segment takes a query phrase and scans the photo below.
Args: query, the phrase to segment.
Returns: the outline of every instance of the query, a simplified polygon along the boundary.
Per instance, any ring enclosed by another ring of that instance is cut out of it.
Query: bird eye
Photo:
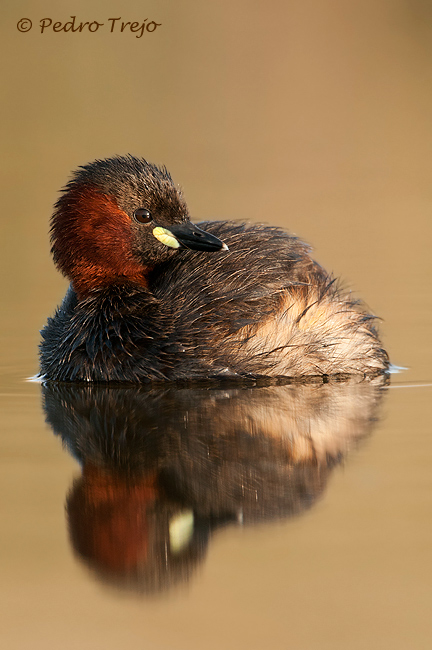
[[[148,223],[152,221],[152,217],[150,213],[147,209],[143,208],[138,208],[133,214],[134,217],[137,222],[142,223]]]

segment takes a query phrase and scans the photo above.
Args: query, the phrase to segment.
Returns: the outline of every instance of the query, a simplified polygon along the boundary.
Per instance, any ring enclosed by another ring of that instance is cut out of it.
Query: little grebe
[[[380,342],[370,314],[349,295],[340,291],[331,277],[309,256],[310,247],[277,227],[220,221],[201,223],[199,228],[191,223],[186,203],[167,170],[131,156],[96,161],[78,169],[56,204],[51,226],[52,252],[56,266],[72,282],[61,305],[42,331],[40,375],[43,379],[65,381],[148,381],[198,379],[217,377],[268,377],[351,374],[371,375],[388,370],[388,357]]]

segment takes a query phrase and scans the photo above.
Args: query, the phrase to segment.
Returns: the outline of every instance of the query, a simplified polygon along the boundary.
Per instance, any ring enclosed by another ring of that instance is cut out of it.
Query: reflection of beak
[[[153,230],[153,234],[158,241],[170,247],[175,248],[183,247],[194,250],[207,251],[229,250],[226,244],[213,235],[202,230],[192,223],[187,221],[180,224],[174,224],[168,229],[157,226]]]
[[[169,532],[170,548],[173,553],[179,553],[187,546],[193,537],[194,527],[194,515],[192,510],[185,510],[172,517],[169,523]]]

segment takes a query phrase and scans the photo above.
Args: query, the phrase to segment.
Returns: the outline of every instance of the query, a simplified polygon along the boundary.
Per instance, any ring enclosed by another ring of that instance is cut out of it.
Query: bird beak
[[[201,251],[208,251],[229,250],[226,244],[213,235],[202,230],[189,221],[182,222],[184,223],[171,225],[169,229],[158,226],[153,229],[153,234],[158,241],[172,248],[179,248],[181,247]]]

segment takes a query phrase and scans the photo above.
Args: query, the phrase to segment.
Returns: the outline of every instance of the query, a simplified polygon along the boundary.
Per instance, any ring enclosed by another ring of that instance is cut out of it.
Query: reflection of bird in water
[[[299,514],[313,504],[325,487],[330,471],[369,430],[376,417],[386,378],[381,376],[369,382],[354,381],[254,387],[225,385],[215,389],[201,387],[181,389],[130,388],[47,384],[43,387],[45,412],[49,423],[82,465],[82,476],[75,481],[67,506],[72,541],[79,555],[106,579],[144,591],[158,591],[187,578],[203,556],[212,530],[230,522],[252,523]]]
[[[59,310],[42,331],[41,374],[45,379],[68,381],[160,381],[232,376],[299,376],[347,374],[374,374],[388,370],[388,357],[381,344],[371,316],[350,294],[339,290],[332,279],[310,256],[309,246],[278,228],[219,221],[202,224],[204,231],[191,224],[186,203],[166,170],[131,156],[96,161],[79,169],[57,203],[52,222],[52,250],[56,264],[72,284]]]

